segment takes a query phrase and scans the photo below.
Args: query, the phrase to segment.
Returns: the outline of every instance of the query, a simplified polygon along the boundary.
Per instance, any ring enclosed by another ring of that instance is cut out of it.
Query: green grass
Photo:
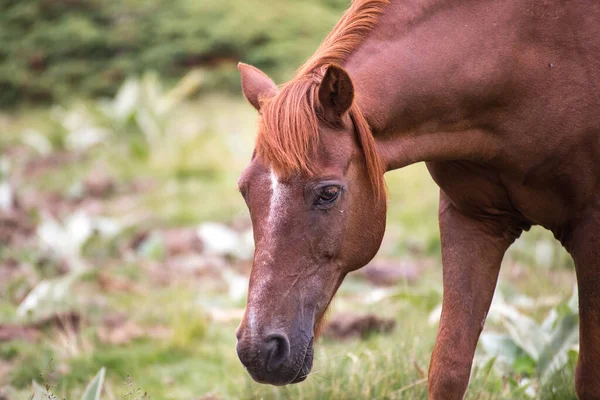
[[[322,398],[389,398],[426,399],[426,384],[423,380],[436,331],[436,327],[422,322],[427,309],[401,300],[391,300],[375,306],[367,306],[356,303],[354,290],[342,288],[340,298],[336,300],[335,309],[355,308],[395,317],[398,322],[396,330],[389,336],[373,335],[367,339],[342,342],[323,339],[317,343],[315,367],[306,383],[282,388],[259,385],[252,382],[237,359],[235,351],[234,323],[219,324],[200,322],[202,329],[196,328],[197,320],[187,318],[190,325],[183,329],[193,333],[181,333],[187,340],[168,339],[163,341],[138,340],[124,346],[93,345],[90,352],[65,358],[52,351],[51,341],[45,342],[41,348],[22,343],[12,344],[12,357],[20,358],[21,366],[16,368],[11,376],[12,384],[22,388],[24,394],[31,379],[39,379],[40,374],[54,377],[46,382],[51,384],[55,393],[66,393],[67,398],[76,398],[87,382],[101,366],[107,367],[108,388],[120,399],[132,389],[124,383],[130,379],[134,388],[148,393],[155,399],[178,399],[191,398],[203,393],[217,393],[225,398],[305,399]],[[191,295],[180,288],[157,293],[144,299],[131,299],[131,305],[125,308],[129,313],[136,312],[142,319],[146,313],[155,313],[154,318],[172,319],[173,306],[186,307],[185,299]],[[527,397],[505,387],[503,379],[494,372],[481,367],[474,374],[467,399],[523,399]],[[573,398],[571,369],[566,369],[550,384],[556,387],[557,399]],[[46,369],[49,364],[66,366],[66,372],[60,373]],[[91,331],[80,334],[91,340]],[[2,345],[3,354],[9,353],[8,347]],[[552,393],[551,386],[544,391]],[[197,319],[203,320],[199,312]]]

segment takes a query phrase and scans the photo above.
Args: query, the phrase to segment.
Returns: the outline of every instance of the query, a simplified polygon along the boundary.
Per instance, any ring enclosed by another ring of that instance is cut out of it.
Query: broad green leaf
[[[558,312],[554,307],[549,313],[542,323],[541,327],[542,327],[543,330],[549,334],[551,334],[559,317],[559,313]]]
[[[507,330],[513,341],[534,360],[537,360],[543,348],[549,340],[549,336],[535,320],[521,313],[515,308],[508,305],[504,305],[494,308],[501,316],[501,322]]]
[[[578,312],[578,291],[576,283],[573,289],[573,293],[568,301],[564,303],[560,303],[557,307],[553,308],[545,319],[542,324],[542,329],[547,333],[551,334],[555,328],[557,323],[560,318],[570,314]]]
[[[22,318],[28,317],[37,319],[66,310],[69,306],[72,284],[81,276],[77,273],[69,273],[69,274],[56,278],[41,281],[33,288],[21,303],[17,309],[17,315]]]
[[[524,355],[517,358],[513,365],[513,370],[517,373],[521,375],[528,376],[534,376],[536,369],[536,361],[532,359],[529,355]]]
[[[538,359],[538,371],[542,381],[547,380],[557,370],[563,367],[568,361],[568,353],[572,346],[577,343],[579,336],[579,331],[578,314],[571,312],[571,314],[565,316],[558,321],[549,341],[544,347]]]
[[[103,367],[92,380],[88,385],[82,397],[82,400],[100,400],[100,396],[105,376],[105,368]]]
[[[137,79],[132,78],[125,81],[116,95],[112,105],[112,117],[120,122],[124,122],[133,115],[136,105],[139,101],[140,91],[140,85]]]
[[[494,357],[494,360],[510,365],[514,364],[515,360],[523,354],[522,350],[519,348],[509,335],[493,333],[491,332],[484,332],[481,336],[479,341],[480,345],[487,355]]]

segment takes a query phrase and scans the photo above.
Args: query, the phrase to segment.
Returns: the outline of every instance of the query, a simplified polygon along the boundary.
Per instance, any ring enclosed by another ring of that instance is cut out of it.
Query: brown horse
[[[256,248],[245,315],[237,331],[239,358],[256,381],[280,385],[303,381],[312,366],[313,339],[327,307],[346,274],[367,264],[378,250],[385,227],[384,172],[424,160],[440,190],[439,219],[442,247],[444,296],[442,316],[430,366],[428,383],[430,399],[462,399],[468,384],[474,351],[493,295],[503,255],[513,241],[534,224],[550,229],[575,259],[580,299],[580,356],[576,371],[576,390],[580,399],[600,399],[600,54],[600,2],[591,0],[569,1],[482,0],[478,1],[427,0],[356,0],[331,33],[291,81],[278,88],[263,72],[240,63],[244,95],[261,114],[255,153],[238,183],[252,217]]]

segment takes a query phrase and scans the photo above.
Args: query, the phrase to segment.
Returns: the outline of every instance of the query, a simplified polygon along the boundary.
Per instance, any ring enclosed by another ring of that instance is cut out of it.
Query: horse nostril
[[[290,346],[288,338],[282,334],[271,334],[267,339],[266,346],[267,366],[267,370],[270,371],[276,370],[278,368],[286,361],[290,353]]]

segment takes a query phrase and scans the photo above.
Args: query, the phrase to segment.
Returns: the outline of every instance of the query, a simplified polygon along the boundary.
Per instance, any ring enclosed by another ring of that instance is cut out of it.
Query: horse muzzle
[[[305,335],[300,335],[295,343],[291,343],[287,335],[279,332],[271,333],[262,337],[254,337],[244,334],[238,329],[237,353],[240,360],[250,375],[256,382],[281,386],[301,382],[306,379],[312,367],[313,357],[313,338]]]

